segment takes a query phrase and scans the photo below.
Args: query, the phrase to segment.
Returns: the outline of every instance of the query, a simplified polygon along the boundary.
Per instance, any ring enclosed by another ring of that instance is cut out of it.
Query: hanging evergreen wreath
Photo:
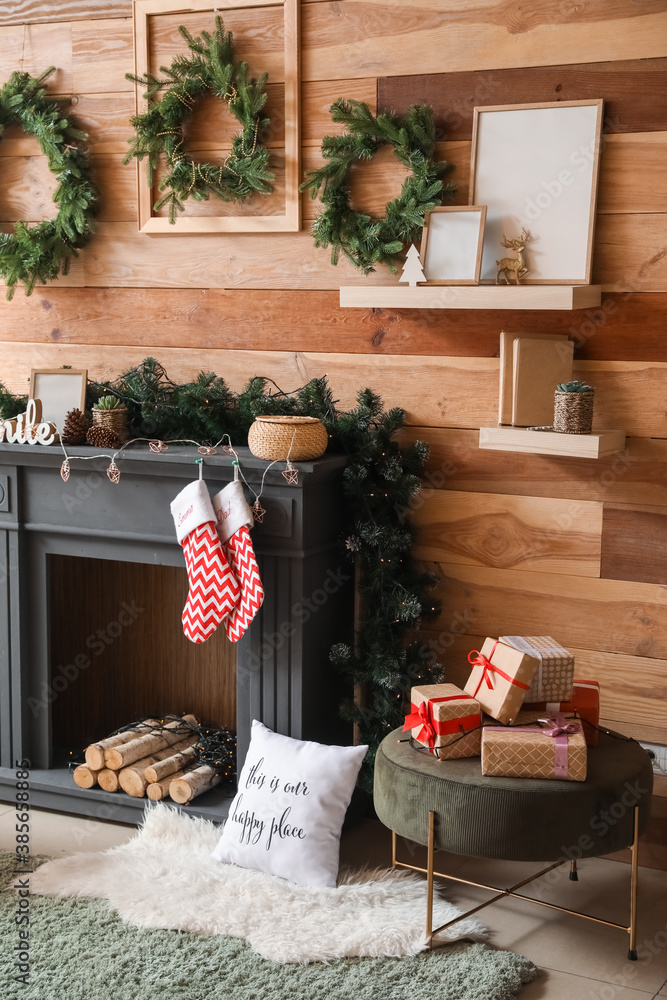
[[[208,200],[211,194],[226,202],[244,202],[255,192],[271,194],[274,175],[268,170],[269,150],[261,146],[261,139],[271,120],[261,115],[267,99],[265,88],[268,75],[264,74],[257,80],[249,78],[247,63],[233,61],[232,32],[225,32],[222,19],[217,16],[215,33],[202,32],[201,37],[193,38],[184,26],[178,28],[193,55],[178,55],[169,67],[159,67],[168,79],[160,80],[148,72],[143,78],[126,73],[126,78],[146,88],[145,98],[150,102],[147,112],[132,117],[131,121],[136,133],[124,162],[148,157],[148,185],[153,186],[153,174],[164,155],[168,170],[158,189],[167,192],[153,205],[156,211],[168,203],[170,223],[174,223],[176,212],[184,210],[186,199]],[[223,164],[196,162],[185,154],[183,126],[191,117],[196,102],[208,92],[226,102],[231,113],[241,125],[243,131],[233,139],[231,152]]]
[[[308,173],[301,189],[308,189],[313,200],[319,193],[324,209],[312,226],[316,247],[331,247],[331,264],[336,265],[342,253],[365,274],[373,272],[377,264],[387,264],[392,273],[396,272],[404,244],[418,238],[424,223],[424,214],[443,202],[444,196],[457,190],[453,183],[442,184],[441,176],[453,168],[449,163],[433,161],[435,129],[432,109],[426,106],[412,106],[402,119],[391,113],[383,113],[375,117],[364,102],[339,99],[330,108],[332,120],[347,127],[344,135],[324,137],[320,151],[327,161],[323,167]],[[348,174],[355,161],[370,159],[383,146],[392,146],[396,157],[409,171],[399,196],[387,204],[384,219],[375,219],[351,208]]]
[[[22,220],[16,223],[14,233],[0,235],[0,273],[7,286],[7,298],[12,300],[17,282],[24,282],[26,295],[30,295],[37,282],[45,283],[69,272],[70,260],[86,242],[93,231],[92,217],[97,195],[89,176],[90,166],[87,153],[74,144],[74,140],[87,140],[87,134],[77,129],[65,115],[56,100],[46,97],[43,84],[56,68],[50,67],[37,79],[27,73],[13,72],[8,82],[0,88],[0,134],[8,125],[16,125],[38,140],[52,173],[57,175],[58,184],[52,200],[58,207],[56,218],[30,226]]]

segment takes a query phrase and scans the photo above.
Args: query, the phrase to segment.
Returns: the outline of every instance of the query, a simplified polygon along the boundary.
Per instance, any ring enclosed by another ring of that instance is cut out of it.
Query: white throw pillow
[[[335,887],[338,873],[340,832],[367,746],[342,747],[297,740],[274,733],[255,719],[252,724],[251,740],[235,796],[219,842],[212,855],[216,860],[286,878],[300,885],[320,888]]]

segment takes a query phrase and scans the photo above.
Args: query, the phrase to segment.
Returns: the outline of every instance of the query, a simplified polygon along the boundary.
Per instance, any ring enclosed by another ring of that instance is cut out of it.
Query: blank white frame
[[[42,404],[42,421],[54,423],[60,433],[63,429],[68,410],[77,408],[84,412],[87,381],[87,370],[61,369],[32,370],[30,382],[30,398],[40,400]]]
[[[479,284],[483,238],[486,215],[486,206],[466,206],[439,206],[426,214],[420,255],[428,284]]]
[[[530,271],[522,280],[522,284],[587,284],[591,282],[592,254],[599,169],[603,100],[474,108],[470,195],[470,204],[487,204],[487,214],[481,272],[482,283],[496,280],[496,260],[508,255],[501,246],[503,234],[510,238],[518,237],[523,226],[532,233],[525,252]]]

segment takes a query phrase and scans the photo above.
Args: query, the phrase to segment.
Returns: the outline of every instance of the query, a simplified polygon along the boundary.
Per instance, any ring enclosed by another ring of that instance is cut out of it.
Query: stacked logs
[[[182,724],[197,725],[197,719],[190,714],[164,725],[154,719],[146,719],[133,730],[121,733],[92,744],[85,751],[85,762],[73,771],[74,782],[80,787],[88,789],[97,785],[105,791],[115,792],[120,789],[134,797],[147,797],[155,802],[169,797],[179,804],[185,804],[219,783],[222,778],[209,766],[197,766],[195,752],[198,736]]]

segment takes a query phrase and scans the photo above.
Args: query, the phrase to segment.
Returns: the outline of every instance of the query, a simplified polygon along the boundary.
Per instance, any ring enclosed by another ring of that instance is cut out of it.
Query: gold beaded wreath
[[[145,98],[149,101],[148,111],[132,117],[131,121],[136,133],[124,162],[148,157],[148,183],[152,188],[154,172],[164,157],[168,170],[158,189],[165,192],[153,205],[156,212],[168,203],[170,223],[175,223],[176,212],[184,211],[186,199],[207,200],[213,195],[224,201],[244,202],[255,192],[269,195],[274,175],[268,168],[270,151],[261,145],[261,138],[270,125],[270,119],[262,116],[267,97],[265,89],[268,75],[264,74],[257,80],[249,77],[247,63],[233,61],[232,32],[225,32],[222,18],[217,15],[214,35],[205,31],[194,39],[183,25],[179,29],[192,55],[178,55],[169,67],[159,68],[168,79],[160,80],[148,72],[143,78],[126,73],[126,78],[146,88]],[[191,117],[197,101],[208,92],[223,100],[242,127],[241,133],[233,138],[231,152],[222,164],[194,162],[184,151],[183,126]]]

